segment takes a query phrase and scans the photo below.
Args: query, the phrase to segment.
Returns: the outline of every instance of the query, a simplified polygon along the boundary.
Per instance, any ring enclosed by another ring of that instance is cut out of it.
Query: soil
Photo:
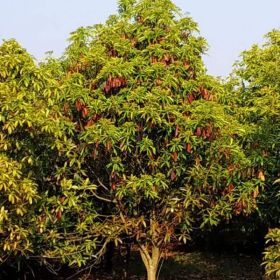
[[[166,255],[160,265],[160,272],[158,280],[265,280],[270,279],[263,277],[263,271],[261,265],[262,260],[260,255],[253,255],[221,253],[195,251],[193,252],[174,252]],[[73,270],[69,271],[69,269],[59,271],[58,275],[53,275],[46,271],[42,272],[37,271],[21,273],[21,276],[13,276],[12,271],[0,271],[0,280],[90,280],[120,280],[124,279],[139,280],[145,280],[145,270],[137,251],[132,251],[129,264],[125,265],[123,258],[116,253],[113,259],[111,269],[99,267],[100,268],[92,268],[90,272],[85,270],[81,271]]]

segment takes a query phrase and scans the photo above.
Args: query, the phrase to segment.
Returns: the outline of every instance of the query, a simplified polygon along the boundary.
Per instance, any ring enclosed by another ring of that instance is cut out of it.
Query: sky
[[[233,64],[238,58],[241,52],[249,48],[255,43],[262,43],[264,35],[274,28],[280,28],[280,0],[173,0],[182,10],[193,18],[199,25],[201,34],[208,41],[209,49],[207,54],[204,59],[209,74],[224,77],[230,73]],[[0,16],[0,42],[4,39],[14,38],[38,60],[42,59],[46,51],[54,51],[54,56],[60,56],[67,45],[67,39],[70,33],[81,26],[87,26],[104,22],[110,14],[116,13],[117,9],[117,0],[20,0],[0,0],[1,5]]]

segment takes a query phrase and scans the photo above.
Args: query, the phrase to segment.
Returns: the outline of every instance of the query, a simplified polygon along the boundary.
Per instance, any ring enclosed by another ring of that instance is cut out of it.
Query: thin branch
[[[106,202],[113,203],[113,200],[112,200],[105,198],[101,197],[95,193],[93,192],[92,191],[93,196],[94,196],[98,199]]]
[[[97,180],[101,187],[102,186],[106,191],[110,191],[109,190],[101,181],[97,176],[96,178]]]
[[[151,259],[151,258],[146,248],[138,242],[138,246],[139,246],[141,252],[145,255],[146,258],[150,263]]]
[[[156,280],[160,279],[159,278],[160,273],[164,262],[164,260],[165,259],[161,258],[161,263],[158,270]]]

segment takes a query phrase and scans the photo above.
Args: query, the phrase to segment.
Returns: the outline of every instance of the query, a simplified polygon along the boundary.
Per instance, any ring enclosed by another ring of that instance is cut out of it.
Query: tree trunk
[[[147,279],[150,280],[156,280],[157,278],[158,265],[161,257],[160,249],[158,247],[154,246],[152,247],[152,251],[150,255],[148,248],[146,247],[148,246],[140,245],[140,251],[141,257],[146,269],[147,273]]]
[[[157,268],[155,268],[151,266],[150,267],[145,269],[147,269],[147,279],[150,280],[156,280],[157,276]]]

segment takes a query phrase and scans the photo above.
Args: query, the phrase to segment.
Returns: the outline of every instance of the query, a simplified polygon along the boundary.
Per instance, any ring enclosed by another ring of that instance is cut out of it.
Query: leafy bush
[[[280,279],[280,231],[279,227],[274,229],[270,230],[268,234],[266,236],[266,242],[268,245],[264,253],[264,262],[266,273],[267,275],[272,277],[274,279]]]

